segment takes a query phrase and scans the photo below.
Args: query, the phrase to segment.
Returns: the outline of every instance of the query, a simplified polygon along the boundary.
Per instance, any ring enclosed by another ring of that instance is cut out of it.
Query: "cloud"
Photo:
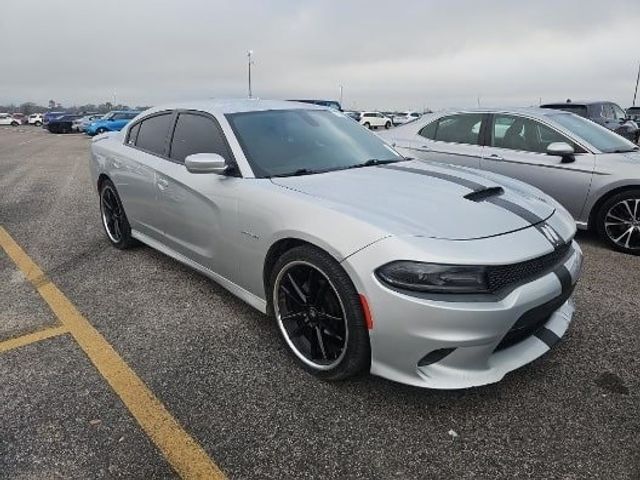
[[[11,73],[0,77],[0,103],[28,101],[47,102],[51,97],[67,105],[106,101],[116,92],[119,100],[134,105],[216,96],[245,96],[247,87],[246,50],[255,50],[254,92],[263,98],[338,98],[339,84],[344,86],[344,104],[360,108],[399,109],[475,105],[479,96],[482,104],[526,105],[566,98],[608,98],[627,106],[631,101],[639,57],[637,50],[637,26],[640,20],[639,1],[553,1],[521,2],[499,1],[349,1],[272,1],[268,2],[187,0],[167,2],[152,0],[116,0],[100,4],[85,1],[2,2],[0,9],[0,70]]]

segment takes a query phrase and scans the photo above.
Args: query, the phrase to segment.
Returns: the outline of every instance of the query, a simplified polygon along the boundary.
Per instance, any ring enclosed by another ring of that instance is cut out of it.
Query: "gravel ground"
[[[464,391],[433,391],[411,388],[369,376],[338,384],[323,383],[302,372],[286,352],[274,324],[211,281],[145,246],[124,252],[110,248],[100,226],[97,199],[88,175],[88,139],[81,135],[52,135],[36,127],[0,128],[0,222],[119,353],[230,478],[531,479],[640,479],[640,300],[636,292],[640,281],[640,258],[609,251],[591,234],[580,234],[578,240],[585,252],[584,272],[575,294],[577,309],[574,323],[564,340],[543,358],[507,376],[500,384]],[[0,478],[166,478],[174,473],[71,338],[63,336],[0,354]],[[44,304],[2,252],[0,256],[0,340],[56,322]]]

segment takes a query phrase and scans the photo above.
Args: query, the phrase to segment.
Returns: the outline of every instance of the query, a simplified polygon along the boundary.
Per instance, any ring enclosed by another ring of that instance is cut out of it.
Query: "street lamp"
[[[251,71],[251,67],[253,63],[252,59],[253,51],[254,50],[248,50],[247,54],[248,60],[248,97],[252,99],[252,86]]]

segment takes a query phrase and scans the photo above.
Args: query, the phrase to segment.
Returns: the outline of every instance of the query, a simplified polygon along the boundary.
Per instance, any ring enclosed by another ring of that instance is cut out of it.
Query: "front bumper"
[[[365,293],[371,309],[374,326],[370,333],[372,356],[371,373],[388,379],[415,386],[442,389],[455,389],[472,387],[498,382],[508,373],[536,359],[545,353],[566,333],[575,309],[569,296],[579,276],[582,262],[582,252],[577,243],[572,242],[573,251],[563,260],[564,278],[553,271],[515,288],[502,298],[488,300],[466,299],[459,301],[446,301],[394,290],[384,285],[373,275],[358,285],[359,290]],[[517,338],[517,342],[505,345],[503,340],[522,317],[530,322],[530,330]],[[438,361],[422,366],[417,365],[428,353],[452,348],[450,353]],[[364,256],[360,261],[367,261]]]

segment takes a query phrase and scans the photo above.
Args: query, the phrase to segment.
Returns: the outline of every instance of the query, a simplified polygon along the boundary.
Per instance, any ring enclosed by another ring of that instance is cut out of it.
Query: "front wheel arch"
[[[635,190],[640,188],[640,184],[635,185],[626,185],[619,187],[613,189],[601,195],[591,208],[589,215],[588,226],[589,230],[596,231],[597,228],[596,223],[597,217],[603,204],[609,199],[615,195],[628,191]]]
[[[263,282],[266,301],[267,299],[267,314],[269,315],[273,312],[269,293],[271,289],[270,280],[273,269],[278,259],[288,251],[299,246],[308,245],[326,252],[324,249],[308,241],[293,237],[286,238],[283,238],[275,242],[269,249],[266,254],[263,266]]]

